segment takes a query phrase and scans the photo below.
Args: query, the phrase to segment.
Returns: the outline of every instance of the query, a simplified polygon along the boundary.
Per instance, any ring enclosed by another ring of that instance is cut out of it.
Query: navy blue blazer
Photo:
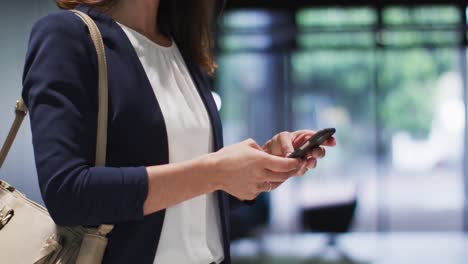
[[[98,73],[96,52],[84,23],[70,11],[59,11],[42,18],[33,26],[24,69],[22,96],[29,107],[35,159],[42,197],[52,217],[57,224],[68,226],[80,225],[95,226],[104,223],[116,224],[109,236],[109,243],[102,263],[153,263],[161,232],[165,214],[163,210],[147,216],[143,215],[143,206],[148,190],[148,180],[145,166],[168,164],[168,141],[162,112],[145,72],[132,45],[118,24],[109,16],[82,5],[76,8],[87,13],[95,20],[102,33],[107,57],[109,88],[108,142],[106,167],[93,166],[95,156],[97,112],[97,81]],[[215,151],[223,147],[221,122],[215,103],[211,95],[209,80],[196,65],[186,60],[187,66],[208,111],[214,135]],[[240,205],[240,201],[222,191],[217,191],[221,218],[225,263],[230,264],[229,237],[229,207]]]

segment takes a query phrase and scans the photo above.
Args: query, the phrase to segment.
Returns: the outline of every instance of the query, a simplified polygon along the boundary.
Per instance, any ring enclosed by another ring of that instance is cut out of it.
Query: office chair
[[[338,200],[312,206],[302,208],[300,215],[301,215],[301,222],[305,231],[309,231],[327,234],[327,241],[325,246],[320,255],[321,255],[331,249],[335,250],[339,259],[348,263],[354,263],[351,258],[349,258],[345,252],[340,249],[337,242],[339,235],[344,234],[350,231],[355,213],[358,203],[357,196],[357,192],[355,189],[352,199]]]

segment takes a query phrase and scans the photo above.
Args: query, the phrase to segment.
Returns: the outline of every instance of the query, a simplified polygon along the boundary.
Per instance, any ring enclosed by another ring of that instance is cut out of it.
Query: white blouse
[[[169,48],[159,45],[129,27],[119,24],[130,40],[144,68],[155,94],[163,114],[167,130],[169,153],[169,163],[175,163],[191,159],[197,156],[209,153],[213,150],[213,136],[209,117],[207,111],[175,42]],[[199,196],[171,207],[167,208],[161,235],[156,255],[154,260],[154,264],[172,264],[176,263],[199,264],[220,263],[224,258],[221,235],[219,210],[217,196],[213,193]]]

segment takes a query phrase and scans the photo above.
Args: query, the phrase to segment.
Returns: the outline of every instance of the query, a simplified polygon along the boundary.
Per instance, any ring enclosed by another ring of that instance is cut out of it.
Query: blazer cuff
[[[148,191],[148,175],[146,169],[147,168],[143,166],[138,167],[113,168],[99,167],[94,167],[95,173],[100,176],[93,179],[101,182],[94,182],[92,185],[106,189],[105,194],[96,195],[96,198],[102,199],[95,208],[99,210],[96,214],[100,215],[108,220],[119,222],[123,221],[142,220],[144,216],[144,203],[147,197]]]

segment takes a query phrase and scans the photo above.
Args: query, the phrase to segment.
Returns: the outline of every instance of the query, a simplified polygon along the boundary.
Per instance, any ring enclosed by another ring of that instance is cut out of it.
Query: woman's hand
[[[262,192],[270,191],[276,188],[282,183],[292,176],[297,175],[299,170],[304,166],[305,162],[297,159],[293,159],[275,156],[264,152],[262,148],[253,140],[249,139],[240,143],[226,147],[210,155],[213,166],[213,170],[220,181],[219,185],[221,189],[236,197],[241,200],[253,200]]]
[[[301,130],[293,132],[282,132],[276,135],[263,146],[263,150],[268,153],[276,156],[285,157],[292,153],[294,149],[300,146],[313,136],[317,132],[310,130]],[[299,170],[298,176],[304,175],[307,170],[313,168],[317,167],[317,159],[321,159],[326,155],[326,151],[324,147],[321,146],[310,151],[306,157],[304,166]],[[323,146],[327,146],[332,147],[336,145],[336,141],[333,137],[323,143]]]

